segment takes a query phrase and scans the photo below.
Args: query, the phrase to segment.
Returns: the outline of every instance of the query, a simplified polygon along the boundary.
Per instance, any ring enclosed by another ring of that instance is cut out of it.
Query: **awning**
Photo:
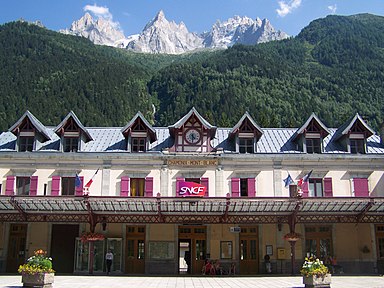
[[[39,222],[62,221],[88,222],[90,215],[97,222],[106,221],[112,223],[185,223],[283,223],[287,222],[287,217],[295,214],[296,222],[311,222],[384,223],[384,197],[366,198],[337,197],[329,198],[232,198],[228,197],[202,198],[156,197],[151,198],[141,197],[132,197],[128,198],[118,197],[61,196],[0,196],[0,220],[4,222],[11,221]]]

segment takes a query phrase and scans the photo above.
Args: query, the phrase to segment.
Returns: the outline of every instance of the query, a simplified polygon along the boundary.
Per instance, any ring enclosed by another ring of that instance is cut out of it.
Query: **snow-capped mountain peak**
[[[281,31],[276,31],[268,20],[258,18],[254,19],[244,16],[242,17],[237,15],[222,22],[218,20],[213,24],[210,31],[199,34],[189,32],[185,24],[181,22],[178,24],[173,21],[168,21],[163,10],[160,10],[152,20],[147,23],[140,34],[125,37],[123,33],[117,24],[108,20],[101,18],[95,19],[87,12],[81,19],[74,21],[70,29],[59,31],[63,33],[81,36],[88,38],[96,44],[113,46],[146,53],[159,53],[178,54],[204,48],[226,48],[237,43],[249,45],[253,45],[264,42],[288,38],[287,34]]]

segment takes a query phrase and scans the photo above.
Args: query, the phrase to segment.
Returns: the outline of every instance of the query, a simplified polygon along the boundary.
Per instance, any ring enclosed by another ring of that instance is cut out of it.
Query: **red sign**
[[[179,183],[179,188],[178,195],[182,197],[204,197],[206,192],[206,187],[200,184],[193,182],[188,182],[182,181],[180,182]]]

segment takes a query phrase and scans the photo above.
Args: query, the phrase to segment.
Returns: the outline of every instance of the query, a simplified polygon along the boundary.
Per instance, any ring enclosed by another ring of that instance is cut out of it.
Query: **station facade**
[[[205,258],[220,262],[225,274],[231,272],[242,275],[256,275],[266,273],[264,258],[268,255],[272,265],[272,273],[287,274],[297,273],[306,255],[315,256],[323,260],[335,259],[345,273],[356,274],[384,273],[384,140],[357,114],[348,119],[342,127],[329,128],[313,113],[300,128],[261,128],[247,112],[233,128],[219,128],[212,125],[193,108],[186,115],[169,127],[153,127],[139,111],[125,127],[85,127],[72,111],[56,127],[46,126],[28,111],[6,132],[0,134],[0,175],[1,183],[0,210],[0,272],[13,273],[37,249],[47,250],[58,273],[105,273],[105,253],[110,250],[114,255],[112,269],[114,274],[201,274]]]

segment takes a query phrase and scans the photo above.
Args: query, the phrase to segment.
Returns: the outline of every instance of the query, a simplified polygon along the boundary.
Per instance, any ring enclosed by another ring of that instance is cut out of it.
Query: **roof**
[[[133,217],[152,216],[156,218],[145,218],[149,221],[159,221],[176,222],[180,219],[173,216],[188,217],[220,217],[220,221],[230,221],[236,219],[236,223],[240,223],[257,218],[268,223],[277,222],[279,217],[286,217],[295,214],[301,222],[331,221],[344,222],[370,222],[375,217],[379,217],[375,220],[382,221],[384,216],[384,198],[349,198],[338,197],[326,198],[292,198],[288,197],[272,198],[238,198],[222,197],[200,198],[164,197],[116,197],[62,196],[8,196],[0,195],[0,221],[4,217],[15,221],[19,216],[25,221],[47,221],[47,217],[60,215],[60,221],[78,221],[78,218],[72,218],[83,214],[85,222],[89,213],[103,217],[110,217],[107,222],[125,222],[124,216]]]
[[[303,126],[298,129],[293,137],[294,140],[296,140],[299,135],[303,134],[313,119],[314,120],[316,121],[319,126],[320,124],[321,129],[326,132],[325,136],[326,136],[330,133],[328,129],[320,119],[313,113],[312,113]]]
[[[201,123],[206,129],[210,131],[210,134],[212,138],[216,135],[215,134],[217,127],[212,125],[199,114],[197,110],[193,107],[192,108],[185,116],[184,116],[174,124],[170,126],[168,126],[168,128],[172,134],[175,129],[179,129],[180,128],[189,120],[192,115],[195,115]]]
[[[60,130],[64,127],[69,119],[72,118],[78,126],[83,132],[84,133],[86,138],[86,142],[91,141],[93,140],[92,136],[89,133],[78,118],[73,111],[70,111],[60,124],[54,129],[55,134],[59,134]]]
[[[367,124],[357,112],[353,117],[352,117],[346,122],[341,126],[338,129],[334,136],[334,140],[336,141],[340,139],[342,137],[348,134],[352,128],[354,124],[358,121],[362,124],[368,134],[368,136],[374,135],[375,133]]]
[[[129,130],[134,124],[138,118],[140,118],[146,126],[149,131],[150,131],[150,135],[151,143],[155,141],[156,141],[156,132],[150,124],[145,118],[141,112],[140,111],[136,113],[136,114],[128,124],[121,129],[121,133],[125,134],[127,130]]]
[[[50,140],[51,138],[49,133],[46,128],[31,112],[27,110],[19,119],[8,131],[9,131],[16,135],[16,132],[17,128],[21,125],[25,118],[28,118],[37,131],[46,139],[44,140]]]
[[[231,135],[237,132],[238,130],[241,126],[245,120],[247,118],[254,127],[260,134],[261,135],[263,134],[263,130],[260,127],[253,119],[249,114],[250,113],[246,112],[234,127],[231,129],[230,134]]]

